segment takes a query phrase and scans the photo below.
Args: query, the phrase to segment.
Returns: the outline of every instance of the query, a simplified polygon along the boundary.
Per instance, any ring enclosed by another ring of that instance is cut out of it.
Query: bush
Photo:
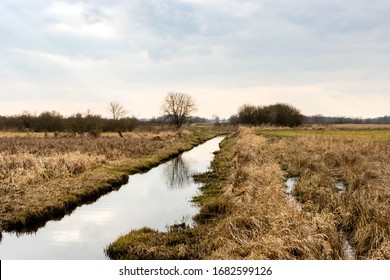
[[[242,106],[239,109],[237,115],[234,120],[241,124],[254,125],[268,124],[272,125],[293,127],[297,126],[302,125],[304,121],[304,117],[298,109],[288,104],[279,103],[267,106],[256,106],[247,104]]]

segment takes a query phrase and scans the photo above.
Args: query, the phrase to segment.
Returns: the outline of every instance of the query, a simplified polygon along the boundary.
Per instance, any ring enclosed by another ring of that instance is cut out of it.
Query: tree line
[[[390,116],[385,116],[374,118],[362,118],[340,117],[332,117],[319,115],[315,115],[313,116],[306,116],[305,118],[305,122],[309,124],[390,124]]]
[[[113,101],[107,104],[107,109],[113,118],[103,118],[99,115],[93,114],[89,111],[85,114],[78,113],[69,117],[62,116],[59,112],[53,111],[45,111],[37,116],[27,112],[20,115],[8,117],[0,116],[0,130],[7,131],[46,132],[69,132],[77,134],[88,134],[97,137],[103,132],[114,131],[118,133],[120,137],[123,137],[122,132],[128,131],[132,131],[140,122],[136,117],[126,117],[127,112],[123,106],[117,102]],[[161,107],[161,111],[163,114],[162,122],[170,123],[178,130],[184,123],[188,122],[190,118],[190,114],[197,110],[197,106],[194,100],[190,95],[180,92],[169,92],[163,101]]]
[[[102,132],[116,131],[122,137],[122,132],[131,131],[140,124],[140,120],[134,117],[126,117],[127,112],[121,104],[115,101],[108,103],[107,109],[113,118],[104,118],[89,111],[84,114],[78,113],[66,118],[56,111],[47,111],[37,115],[26,112],[20,115],[7,117],[0,115],[0,130],[7,131],[55,132],[69,132],[79,134],[89,134],[96,137]],[[228,122],[232,124],[285,126],[292,127],[300,126],[305,123],[390,123],[390,117],[388,116],[372,119],[356,119],[341,117],[325,117],[320,115],[312,116],[304,116],[300,110],[289,104],[283,103],[278,103],[273,105],[259,106],[245,104],[238,108],[237,114],[231,116]],[[213,120],[197,117],[191,117],[191,114],[197,111],[197,105],[194,99],[186,93],[180,92],[169,92],[162,102],[161,109],[162,116],[148,121],[155,124],[170,123],[178,130],[184,123],[191,122],[205,122],[219,124],[220,120],[218,116],[214,115]]]
[[[65,117],[58,112],[54,111],[45,111],[38,115],[25,112],[20,115],[12,116],[0,116],[0,130],[5,131],[45,132],[68,132],[78,134],[88,134],[95,137],[99,136],[101,132],[117,132],[132,131],[138,124],[138,120],[134,117],[124,117],[116,119],[112,118],[104,118],[99,115],[88,112],[84,114],[78,113],[68,117]]]

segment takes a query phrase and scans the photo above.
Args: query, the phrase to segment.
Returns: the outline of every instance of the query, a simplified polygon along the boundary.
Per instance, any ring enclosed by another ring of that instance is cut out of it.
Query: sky
[[[130,117],[147,118],[161,115],[161,104],[168,91],[184,92],[192,96],[198,105],[197,116],[228,118],[243,104],[264,105],[288,102],[306,115],[322,114],[327,116],[374,117],[390,115],[390,8],[389,0],[256,0],[152,0],[148,1],[134,0],[57,1],[41,0],[0,0],[0,115],[16,115],[26,111],[37,113],[55,110],[66,116],[89,111],[108,117],[107,103],[117,101],[125,107]]]

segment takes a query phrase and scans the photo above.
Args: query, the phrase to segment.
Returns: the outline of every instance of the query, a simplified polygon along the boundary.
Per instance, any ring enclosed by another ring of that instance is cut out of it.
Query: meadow
[[[219,131],[202,128],[191,128],[180,132],[171,130],[164,131],[156,130],[124,133],[124,137],[119,137],[115,134],[104,134],[98,138],[86,136],[64,134],[24,133],[15,133],[5,132],[0,134],[0,230],[34,231],[48,220],[61,218],[79,205],[93,201],[102,195],[119,187],[127,181],[129,174],[145,171],[158,164],[220,133]]]
[[[390,161],[390,132],[387,128],[355,127],[306,128],[302,129],[252,128],[241,127],[222,142],[221,147],[212,164],[212,171],[198,176],[198,180],[204,183],[202,194],[194,199],[200,206],[199,213],[194,217],[195,227],[174,227],[166,233],[147,228],[132,231],[124,235],[107,247],[107,255],[114,259],[309,259],[390,259]],[[291,177],[296,178],[297,184],[290,195],[286,190],[286,180]]]

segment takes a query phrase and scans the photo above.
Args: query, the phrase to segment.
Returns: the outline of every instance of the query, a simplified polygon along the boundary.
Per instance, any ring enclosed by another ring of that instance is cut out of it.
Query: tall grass
[[[41,182],[60,177],[64,178],[67,177],[77,175],[89,169],[95,168],[111,161],[140,156],[150,154],[164,147],[164,141],[169,143],[174,140],[174,134],[154,135],[145,133],[141,134],[128,135],[126,138],[112,137],[90,138],[86,137],[58,138],[48,138],[14,137],[0,138],[0,188],[11,188],[16,186]]]
[[[233,150],[232,168],[222,200],[232,201],[231,213],[219,221],[210,235],[213,236],[215,250],[210,254],[209,258],[218,259],[340,259],[345,257],[342,248],[342,241],[337,232],[336,225],[331,214],[306,213],[288,200],[283,187],[286,175],[270,151],[269,144],[265,138],[257,137],[248,129],[241,128]]]
[[[321,136],[309,134],[275,140],[269,139],[269,147],[278,163],[282,166],[285,172],[290,175],[299,176],[299,180],[294,193],[303,206],[304,211],[311,213],[330,214],[334,216],[334,220],[338,229],[345,233],[355,251],[356,257],[360,259],[390,259],[390,249],[389,245],[390,235],[390,184],[390,141],[375,136],[377,132],[373,131],[373,137],[354,137],[357,131],[343,131],[343,137],[338,137],[325,135]],[[340,192],[335,186],[335,179],[343,182],[346,188],[346,192]]]

